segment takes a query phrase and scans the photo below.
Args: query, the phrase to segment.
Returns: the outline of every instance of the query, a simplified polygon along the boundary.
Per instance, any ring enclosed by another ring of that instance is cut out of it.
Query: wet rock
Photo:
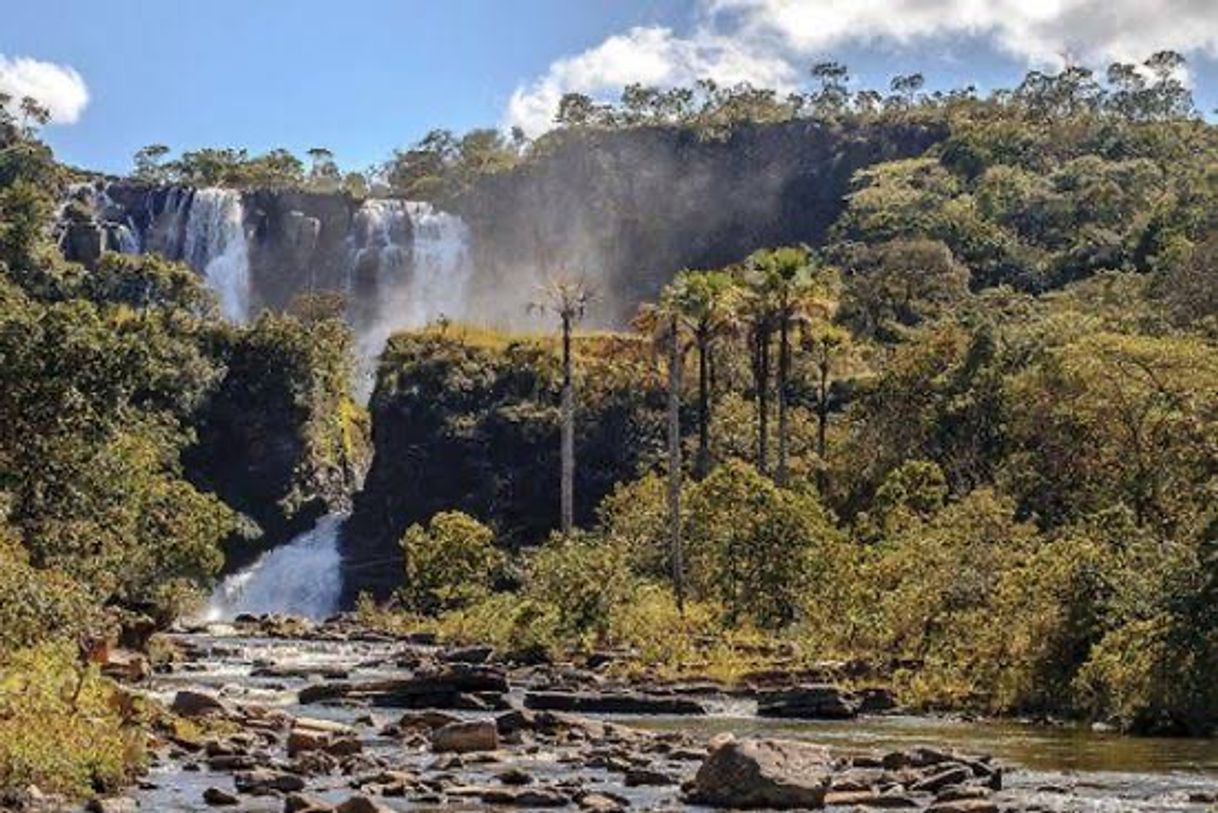
[[[949,752],[927,747],[918,747],[904,751],[890,752],[882,757],[881,763],[884,768],[890,770],[898,770],[904,768],[924,768],[956,760],[955,754]]]
[[[913,784],[911,788],[914,792],[923,792],[934,793],[946,787],[960,784],[965,782],[972,777],[972,771],[962,766],[954,766],[934,773]]]
[[[344,697],[354,689],[352,684],[344,682],[328,682],[304,687],[298,693],[298,702],[303,705],[326,702]]]
[[[650,695],[630,692],[610,693],[575,692],[528,692],[525,696],[525,706],[530,709],[582,713],[682,715],[705,715],[707,710],[701,703],[685,697]]]
[[[925,813],[999,813],[998,805],[987,799],[966,799],[957,801],[937,802],[926,808]]]
[[[90,800],[85,807],[86,813],[136,813],[139,804],[133,799],[126,797],[97,797]]]
[[[879,809],[897,809],[916,808],[920,806],[914,798],[900,794],[880,794],[872,790],[858,790],[854,791],[832,791],[826,794],[824,802],[825,806],[850,806]]]
[[[264,768],[259,768],[251,771],[234,774],[234,784],[239,792],[248,795],[262,796],[280,793],[295,793],[303,790],[306,784],[303,778],[296,775]]]
[[[330,813],[334,810],[333,806],[319,800],[299,794],[291,794],[286,797],[284,804],[284,813]]]
[[[625,771],[624,782],[627,787],[654,786],[666,786],[676,784],[676,780],[671,776],[661,771],[648,768],[630,768]]]
[[[227,716],[231,713],[229,707],[216,697],[200,692],[185,690],[180,690],[175,695],[170,707],[170,711],[182,717],[193,718],[213,716]]]
[[[381,804],[366,796],[360,795],[356,795],[351,797],[339,805],[335,809],[335,813],[392,813],[391,809]]]
[[[529,787],[523,788],[504,787],[482,789],[478,796],[482,802],[492,805],[504,805],[531,808],[539,808],[562,807],[569,805],[572,801],[567,795],[554,788]]]
[[[294,729],[289,734],[286,745],[289,758],[293,757],[300,753],[321,750],[328,744],[328,735],[322,732],[305,729]]]
[[[986,799],[990,797],[991,792],[988,788],[973,786],[952,786],[944,789],[937,794],[935,800],[937,802],[946,802],[961,801],[971,799]]]
[[[497,779],[505,785],[516,786],[521,786],[531,784],[535,781],[531,775],[522,769],[517,767],[513,767],[501,772],[497,775]]]
[[[868,687],[854,693],[858,703],[858,713],[867,714],[889,711],[897,708],[898,704],[894,695],[890,689],[883,687]]]
[[[806,743],[789,741],[720,738],[699,770],[688,793],[689,802],[715,807],[792,809],[822,806],[831,780],[831,762],[827,748]]]
[[[205,803],[211,806],[234,806],[238,804],[240,800],[236,795],[217,787],[208,787],[203,794],[203,799]]]
[[[441,655],[442,660],[451,663],[484,664],[493,659],[496,650],[491,646],[471,646],[447,651]]]
[[[851,719],[858,715],[859,703],[853,696],[836,686],[825,684],[817,684],[788,689],[762,692],[757,695],[758,708],[757,713],[761,717],[810,719]]]
[[[464,753],[480,751],[491,751],[499,748],[499,739],[496,723],[488,720],[450,723],[434,731],[431,739],[433,751],[444,752]]]
[[[577,799],[577,803],[580,809],[592,813],[618,813],[625,810],[629,805],[629,801],[616,795],[602,792],[590,792],[580,795]]]

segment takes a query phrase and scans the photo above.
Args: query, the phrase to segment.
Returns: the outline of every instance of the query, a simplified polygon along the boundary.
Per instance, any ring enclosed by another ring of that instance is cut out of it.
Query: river
[[[824,744],[841,753],[884,752],[920,745],[956,749],[963,753],[992,755],[1007,768],[1005,799],[1019,802],[1015,809],[1055,811],[1167,811],[1212,809],[1206,799],[1218,799],[1218,741],[1204,740],[1137,739],[1075,727],[1054,727],[1006,722],[974,722],[922,716],[877,716],[842,722],[782,721],[757,718],[748,699],[705,697],[710,714],[703,717],[622,716],[614,720],[638,728],[664,732],[680,731],[702,741],[726,731],[737,735],[802,739]],[[297,692],[304,686],[327,680],[369,681],[403,676],[402,643],[395,641],[346,641],[244,637],[220,625],[205,632],[171,636],[189,657],[170,673],[156,674],[146,690],[168,703],[179,689],[201,689],[238,704],[261,704],[296,715],[351,723],[364,717],[368,753],[391,753],[402,745],[376,732],[400,713],[357,705],[298,704]],[[182,754],[160,759],[136,796],[142,809],[165,811],[207,810],[201,796],[208,787],[231,785],[231,779]],[[560,761],[521,756],[523,767],[536,776],[561,782],[567,768]],[[316,798],[337,801],[350,791],[344,778],[336,776],[308,789]],[[639,809],[662,807],[663,799],[654,788],[618,789]],[[284,809],[280,798],[243,799],[240,810],[277,811]],[[473,782],[494,781],[491,769],[468,765],[461,779]],[[420,804],[386,798],[382,801],[392,810],[420,809]],[[459,716],[476,717],[476,712],[459,712]],[[586,782],[603,781],[590,773]],[[484,809],[479,803],[466,809]]]

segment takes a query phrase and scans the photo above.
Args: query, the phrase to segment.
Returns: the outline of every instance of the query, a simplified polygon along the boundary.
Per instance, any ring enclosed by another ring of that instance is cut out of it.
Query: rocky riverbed
[[[149,674],[136,663],[121,663],[135,690],[155,696],[194,724],[162,737],[152,770],[137,789],[122,799],[95,800],[94,809],[177,811],[217,809],[302,813],[443,809],[558,809],[602,811],[716,808],[867,810],[904,809],[943,813],[1022,811],[1207,810],[1218,798],[1218,750],[1210,743],[1185,744],[1174,759],[1159,759],[1136,770],[1098,754],[1124,739],[1085,732],[913,718],[901,714],[882,690],[853,693],[808,681],[809,675],[771,676],[737,686],[698,683],[626,685],[608,677],[608,657],[580,665],[504,663],[488,647],[442,648],[424,636],[388,637],[342,625],[246,619],[239,623],[170,635],[177,659]],[[1096,756],[1071,763],[1063,737],[1075,737],[1077,752]]]

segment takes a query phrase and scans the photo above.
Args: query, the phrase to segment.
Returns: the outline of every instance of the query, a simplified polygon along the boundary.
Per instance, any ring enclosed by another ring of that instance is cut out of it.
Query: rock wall
[[[524,297],[547,275],[561,270],[585,273],[600,291],[591,318],[599,326],[623,325],[642,301],[651,300],[674,273],[684,267],[719,267],[739,260],[760,247],[800,243],[817,244],[840,213],[854,172],[877,162],[919,155],[946,136],[945,130],[923,126],[826,126],[808,121],[741,127],[724,140],[707,139],[686,128],[648,128],[615,132],[567,133],[541,158],[509,172],[487,176],[449,205],[464,218],[471,228],[476,279],[471,310],[512,324],[522,319]]]

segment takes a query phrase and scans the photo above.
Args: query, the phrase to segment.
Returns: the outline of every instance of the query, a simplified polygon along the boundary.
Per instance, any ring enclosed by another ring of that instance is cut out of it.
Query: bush
[[[405,560],[406,582],[399,594],[403,603],[410,610],[428,615],[461,608],[474,603],[488,595],[503,565],[503,557],[494,546],[494,535],[491,530],[467,515],[459,512],[446,512],[434,515],[426,528],[414,524],[404,534],[401,541]]]
[[[132,779],[144,763],[144,733],[138,725],[131,701],[90,668],[78,667],[73,646],[45,644],[0,658],[0,794],[20,791],[32,784],[44,792],[80,797],[93,792],[113,792]]]

